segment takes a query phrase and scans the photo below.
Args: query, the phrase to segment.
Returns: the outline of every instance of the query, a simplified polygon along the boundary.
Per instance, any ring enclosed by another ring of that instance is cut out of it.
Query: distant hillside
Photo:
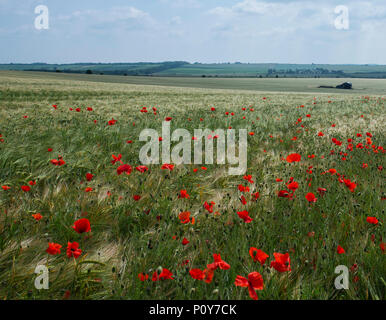
[[[276,77],[319,78],[386,78],[386,65],[336,65],[314,64],[275,64],[229,63],[210,64],[194,63],[193,64],[183,61],[175,61],[171,62],[149,63],[89,63],[63,64],[47,64],[43,63],[23,64],[0,64],[0,70],[34,71],[53,72],[98,74],[113,75],[136,76],[164,76],[195,77],[257,77],[261,78],[266,77],[272,78]]]

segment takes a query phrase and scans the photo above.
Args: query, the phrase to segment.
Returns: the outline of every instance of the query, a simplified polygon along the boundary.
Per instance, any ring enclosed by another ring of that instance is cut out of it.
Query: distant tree
[[[86,72],[86,74],[93,74],[92,70],[88,69]]]

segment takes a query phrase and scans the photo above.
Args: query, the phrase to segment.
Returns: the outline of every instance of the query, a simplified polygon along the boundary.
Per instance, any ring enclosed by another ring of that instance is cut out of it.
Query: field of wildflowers
[[[0,83],[0,299],[308,299],[385,299],[386,280],[384,211],[385,207],[385,97],[336,94],[269,93],[248,91],[214,90],[98,83],[11,77],[2,75]],[[248,167],[244,176],[227,175],[227,165],[175,165],[168,163],[146,166],[140,163],[138,154],[143,144],[138,138],[144,128],[160,130],[165,119],[170,122],[172,128],[184,128],[190,131],[200,128],[248,129]],[[334,285],[336,267],[343,265],[349,269],[349,289],[337,290]],[[49,271],[49,288],[40,290],[35,287],[36,266],[46,266]]]

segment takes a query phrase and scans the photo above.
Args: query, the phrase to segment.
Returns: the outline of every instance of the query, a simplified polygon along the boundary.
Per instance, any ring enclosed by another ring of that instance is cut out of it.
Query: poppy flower
[[[255,263],[257,261],[262,265],[264,265],[266,260],[266,259],[270,256],[261,250],[253,247],[251,247],[249,251],[249,253]]]
[[[193,269],[189,271],[190,276],[194,279],[199,280],[204,280],[205,278],[205,272],[199,269]]]
[[[353,182],[349,179],[344,179],[344,182],[347,187],[348,187],[351,192],[354,192],[357,186],[357,184]]]
[[[222,270],[226,270],[230,269],[230,265],[224,261],[222,259],[220,254],[213,254],[214,261],[212,264],[208,264],[207,267],[208,268],[212,270],[217,270],[215,269],[219,268]]]
[[[21,188],[24,192],[28,192],[32,189],[28,186],[21,186]]]
[[[323,196],[327,191],[328,190],[324,188],[320,188],[319,186],[318,191],[321,196]]]
[[[172,171],[174,169],[174,165],[172,164],[163,164],[161,167],[162,170],[167,170]]]
[[[344,254],[345,252],[345,251],[339,244],[337,248],[337,253],[340,254]]]
[[[290,198],[293,196],[286,190],[280,190],[278,193],[278,197]]]
[[[130,175],[132,171],[132,167],[131,166],[127,164],[124,164],[120,166],[117,169],[117,174],[120,175],[125,172],[128,175]]]
[[[180,222],[183,224],[186,224],[190,222],[193,224],[195,223],[195,219],[194,218],[190,219],[190,217],[191,213],[187,211],[188,212],[181,212],[179,215]]]
[[[50,160],[51,163],[56,166],[61,166],[65,164],[65,161],[62,159],[54,159]]]
[[[72,242],[68,242],[67,249],[66,253],[68,258],[74,257],[76,259],[82,254],[82,250],[80,249],[79,248],[79,243],[75,242],[71,243]]]
[[[93,188],[89,187],[87,187],[86,189],[85,187],[85,192],[88,193],[93,191]]]
[[[256,192],[252,194],[252,198],[255,202],[258,198],[259,200],[260,195],[259,192]]]
[[[184,245],[184,246],[190,243],[190,241],[188,241],[185,237],[182,241],[182,245]]]
[[[50,243],[49,242],[48,247],[46,250],[47,253],[51,255],[57,255],[61,253],[61,250],[60,250],[62,246],[60,244],[54,243]]]
[[[147,171],[148,171],[148,167],[146,166],[142,166],[144,165],[136,167],[136,170],[141,173],[143,173]]]
[[[117,122],[117,120],[113,119],[109,121],[108,120],[108,125],[111,126],[115,125]]]
[[[112,157],[113,159],[111,162],[113,165],[118,162],[121,162],[119,163],[123,164],[121,160],[122,159],[122,155],[120,154],[117,156],[116,157],[113,153]]]
[[[93,179],[94,175],[90,173],[87,173],[86,175],[86,179],[87,181],[91,181]]]
[[[246,175],[242,178],[252,184],[255,182],[252,180],[252,175]]]
[[[187,190],[180,190],[180,194],[179,194],[178,198],[184,198],[189,199],[190,197],[188,193],[187,194]]]
[[[252,299],[254,300],[258,300],[258,297],[256,293],[256,290],[263,290],[264,286],[264,284],[263,279],[261,274],[257,272],[252,272],[248,275],[248,279],[245,278],[239,275],[238,274],[235,280],[235,286],[244,287],[248,287],[249,294]]]
[[[305,196],[308,202],[313,203],[314,203],[318,200],[317,199],[314,194],[315,193],[310,192],[309,194],[308,192],[306,196]]]
[[[39,213],[35,214],[33,214],[32,217],[37,221],[39,221],[43,218],[41,214]]]
[[[173,273],[167,269],[165,268],[164,267],[161,273],[158,278],[160,280],[165,280],[167,279],[174,280],[173,275]]]
[[[242,192],[250,192],[250,188],[247,186],[239,185],[238,188],[239,191]]]
[[[283,254],[279,253],[275,253],[273,254],[275,259],[274,261],[271,261],[271,267],[272,267],[279,272],[282,272],[291,271],[289,253]]]
[[[293,154],[288,155],[286,159],[287,162],[291,163],[296,162],[300,162],[301,160],[301,155],[297,153],[293,153]]]
[[[213,213],[213,208],[215,204],[215,202],[211,201],[211,202],[209,205],[206,201],[203,206],[204,206],[204,207],[209,213]]]
[[[149,279],[149,276],[147,274],[142,273],[138,274],[138,276],[139,280],[143,282],[144,281]]]
[[[4,191],[7,191],[11,189],[11,187],[5,185],[1,187]]]
[[[139,195],[134,195],[133,198],[135,201],[139,201],[141,198],[141,196]]]
[[[367,217],[366,221],[371,224],[377,225],[379,221],[378,220],[376,217]]]
[[[287,184],[287,188],[292,191],[296,191],[297,190],[299,186],[298,182],[294,181],[290,182],[292,183]]]
[[[32,181],[32,180],[27,183],[31,186],[32,186],[36,185],[36,181]]]
[[[237,213],[239,217],[243,220],[244,220],[245,223],[250,223],[254,220],[249,216],[249,212],[245,210],[244,211],[238,212]]]
[[[89,232],[90,230],[91,232],[91,228],[89,220],[87,218],[83,218],[78,220],[77,220],[72,227],[76,232],[80,234]]]

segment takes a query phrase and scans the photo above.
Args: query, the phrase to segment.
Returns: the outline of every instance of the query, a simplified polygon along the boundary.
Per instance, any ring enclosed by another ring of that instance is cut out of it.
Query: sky
[[[231,62],[270,63],[365,64],[386,64],[386,0],[261,0],[87,0],[0,0],[0,63],[31,63],[35,62],[58,63],[91,62],[144,62],[181,61],[211,63]],[[48,8],[48,29],[36,29],[35,19],[40,15],[34,12],[39,4]],[[347,11],[335,12],[336,6],[345,6]],[[342,28],[342,22],[348,21],[346,28]],[[347,12],[349,16],[342,16],[343,12]]]

